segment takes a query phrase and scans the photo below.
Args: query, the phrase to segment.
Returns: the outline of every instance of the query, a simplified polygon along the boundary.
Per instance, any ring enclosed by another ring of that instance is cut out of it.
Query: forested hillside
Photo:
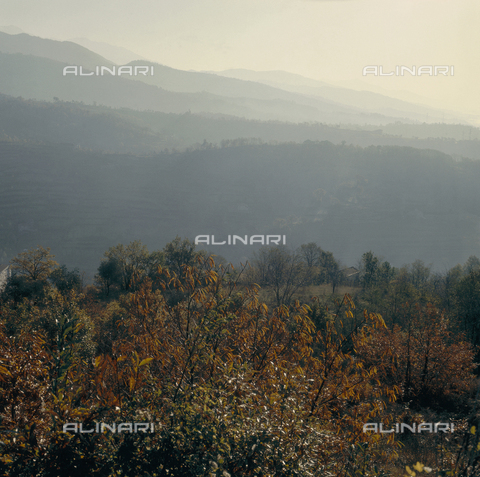
[[[198,235],[214,235],[220,240],[227,235],[286,234],[288,246],[294,247],[313,240],[332,252],[346,264],[353,265],[365,250],[374,249],[397,267],[420,258],[440,269],[462,263],[472,254],[480,255],[478,233],[480,163],[468,160],[456,162],[450,157],[437,151],[397,147],[366,147],[307,141],[302,144],[253,145],[232,141],[219,148],[206,144],[198,149],[182,153],[164,153],[146,157],[85,152],[68,145],[25,145],[9,142],[0,142],[1,246],[2,261],[7,261],[18,252],[41,243],[49,243],[56,254],[70,266],[77,266],[91,274],[103,250],[110,243],[140,239],[153,248],[160,248],[175,234],[193,239]],[[253,247],[216,246],[210,250],[236,262],[245,258]]]
[[[169,149],[183,150],[200,145],[205,142],[219,145],[223,142],[240,138],[259,140],[263,142],[283,142],[287,141],[302,142],[306,140],[321,141],[327,140],[337,144],[343,143],[363,146],[374,145],[387,145],[406,146],[424,149],[435,149],[458,158],[480,159],[479,137],[480,129],[460,124],[419,124],[391,123],[382,125],[380,129],[373,125],[332,125],[315,122],[296,123],[272,121],[248,120],[220,114],[165,113],[157,111],[138,111],[126,108],[116,109],[98,105],[88,105],[77,102],[60,101],[57,97],[54,102],[27,100],[0,94],[0,139],[16,141],[67,143],[86,149],[123,153],[149,154]]]

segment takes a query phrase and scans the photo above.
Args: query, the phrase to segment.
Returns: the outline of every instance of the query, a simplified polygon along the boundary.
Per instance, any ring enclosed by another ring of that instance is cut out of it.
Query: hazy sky
[[[478,84],[480,76],[480,4],[478,0],[135,0],[0,0],[0,24],[17,26],[27,33],[47,38],[66,39],[81,37],[125,47],[149,59],[180,69],[219,70],[230,68],[244,68],[258,70],[284,70],[325,81],[366,81],[385,89],[402,89],[435,99],[440,106],[480,113],[480,96]],[[382,65],[386,73],[397,65],[454,65],[454,76],[390,77],[362,76],[362,68],[368,65]]]

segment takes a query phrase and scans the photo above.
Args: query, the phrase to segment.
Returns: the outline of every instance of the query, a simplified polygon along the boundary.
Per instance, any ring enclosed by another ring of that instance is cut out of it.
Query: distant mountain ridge
[[[124,65],[132,61],[139,60],[145,60],[145,58],[125,48],[112,45],[102,42],[98,42],[92,41],[86,38],[73,38],[68,41],[70,41],[80,45],[119,65]]]
[[[95,66],[114,66],[111,61],[77,44],[44,39],[23,34],[11,35],[0,32],[0,51],[3,55],[21,54],[37,60],[16,57],[15,61],[3,59],[1,93],[51,101],[53,97],[90,103],[96,102],[114,107],[127,107],[139,109],[151,109],[167,112],[177,112],[217,113],[254,119],[300,122],[315,121],[330,123],[380,124],[400,120],[404,122],[418,120],[421,115],[431,114],[432,123],[436,116],[433,110],[429,113],[423,108],[416,112],[415,107],[394,99],[368,93],[367,99],[363,93],[321,85],[322,90],[310,85],[311,91],[289,91],[283,84],[279,87],[207,73],[178,70],[159,64],[138,60],[129,64],[153,65],[157,73],[152,76],[136,76],[120,78],[90,78],[87,85],[82,78],[74,78],[77,84],[53,71],[62,67],[48,64],[48,59],[68,65],[82,66],[88,70],[94,70]],[[166,93],[137,86],[143,82],[172,92],[166,99]],[[388,103],[384,109],[367,107],[372,98]],[[36,74],[35,83],[27,83],[23,76]],[[190,97],[182,96],[172,96],[173,93],[189,93]],[[138,80],[126,87],[127,80]],[[342,96],[349,94],[350,99],[346,102]],[[296,77],[290,73],[289,78]]]
[[[24,33],[13,35],[8,34],[0,31],[0,52],[12,54],[19,53],[25,55],[31,55],[61,62],[70,65],[82,65],[87,68],[94,69],[96,65],[112,66],[114,63],[91,51],[75,43],[68,41],[63,42],[31,36]]]
[[[32,99],[52,101],[55,97],[68,101],[79,101],[89,104],[97,103],[116,108],[125,107],[135,109],[179,113],[190,112],[199,113],[222,114],[253,119],[298,122],[314,121],[329,123],[365,123],[378,124],[402,119],[372,114],[326,101],[311,99],[300,95],[297,102],[293,93],[278,90],[278,98],[261,99],[256,97],[247,97],[223,96],[204,91],[195,93],[190,93],[170,91],[141,81],[134,81],[128,77],[111,76],[107,73],[103,76],[83,76],[63,75],[63,69],[67,64],[44,57],[21,54],[0,53],[0,93]],[[255,88],[274,89],[263,85],[252,84]]]
[[[340,87],[294,74],[282,71],[254,71],[242,69],[231,69],[213,73],[227,77],[259,82],[278,88],[282,88],[288,91],[315,97],[321,97],[341,104],[356,107],[374,113],[382,114],[388,116],[399,116],[407,114],[408,118],[427,122],[444,121],[446,115],[448,121],[460,121],[465,115],[432,108],[427,106],[406,101],[370,91],[358,91],[350,88]]]
[[[7,26],[0,26],[0,32],[3,32],[12,35],[20,34],[21,33],[25,33],[24,31],[17,27],[13,25],[9,25]]]

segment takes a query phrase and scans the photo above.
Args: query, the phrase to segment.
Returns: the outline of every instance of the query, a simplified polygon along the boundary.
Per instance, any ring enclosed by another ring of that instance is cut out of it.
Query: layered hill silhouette
[[[386,117],[366,114],[324,101],[307,101],[303,97],[301,102],[295,102],[291,99],[264,99],[248,97],[230,97],[213,94],[208,92],[188,93],[170,91],[124,77],[107,75],[103,76],[85,76],[63,75],[63,68],[68,64],[37,56],[0,53],[0,74],[2,81],[0,93],[34,99],[51,101],[56,97],[62,100],[83,102],[89,104],[96,103],[118,108],[125,107],[135,109],[179,113],[187,112],[223,114],[251,119],[276,120],[297,122],[310,121],[337,122],[364,122],[376,124],[381,119],[386,122]],[[278,96],[285,96],[282,91]],[[85,74],[91,70],[85,69]]]
[[[13,35],[0,31],[0,51],[4,53],[30,55],[49,59],[72,65],[82,65],[87,68],[91,69],[98,65],[110,66],[115,63],[71,41],[60,41],[42,38],[33,36],[23,33]]]
[[[116,46],[103,42],[98,42],[92,41],[86,38],[72,38],[71,41],[80,45],[92,51],[97,53],[101,56],[108,59],[116,64],[123,65],[135,60],[146,60],[141,56],[125,48]]]
[[[456,113],[432,108],[424,105],[410,102],[370,91],[362,90],[360,91],[343,87],[339,87],[298,75],[282,71],[254,71],[242,69],[232,69],[218,72],[216,74],[227,77],[257,82],[288,91],[313,97],[321,97],[342,104],[356,107],[366,111],[388,116],[405,116],[413,120],[432,122],[458,121],[463,116]]]
[[[181,114],[141,111],[123,108],[115,109],[72,102],[57,101],[53,102],[27,100],[0,94],[0,139],[41,143],[67,143],[84,149],[120,153],[150,154],[169,149],[183,149],[207,143],[220,145],[224,142],[239,139],[260,142],[302,142],[306,140],[322,141],[327,140],[337,144],[378,145],[394,145],[439,150],[456,158],[467,157],[480,160],[480,129],[462,125],[393,123],[382,126],[382,130],[376,129],[368,130],[340,128],[318,123],[313,124],[303,123],[299,124],[271,121],[248,120],[237,118],[199,115],[187,113]]]
[[[437,111],[371,93],[328,87],[313,87],[309,90],[294,91],[283,84],[279,87],[214,74],[176,70],[163,65],[137,60],[129,65],[152,65],[156,71],[153,76],[110,77],[106,76],[97,77],[63,76],[63,68],[67,65],[82,66],[87,74],[98,66],[112,66],[113,62],[73,42],[62,42],[35,37],[25,34],[10,35],[0,31],[0,75],[2,79],[0,93],[35,99],[52,101],[54,97],[69,101],[81,101],[91,104],[95,102],[113,107],[125,107],[177,113],[189,111],[199,113],[214,113],[241,117],[249,119],[276,120],[296,122],[313,121],[336,123],[383,124],[397,120],[412,121],[430,115],[432,121],[440,115]]]

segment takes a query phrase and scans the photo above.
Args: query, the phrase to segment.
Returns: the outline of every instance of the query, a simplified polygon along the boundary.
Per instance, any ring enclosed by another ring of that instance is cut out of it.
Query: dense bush
[[[397,324],[388,327],[380,314],[358,310],[349,294],[329,304],[317,298],[307,306],[297,301],[271,308],[259,299],[259,286],[242,281],[242,271],[216,265],[211,257],[190,255],[189,263],[171,268],[159,266],[153,272],[132,274],[129,289],[107,298],[104,290],[58,288],[58,281],[47,281],[35,301],[28,296],[17,299],[5,294],[0,309],[0,469],[5,476],[120,476],[365,476],[396,475],[408,465],[415,439],[435,450],[437,436],[402,436],[363,432],[365,423],[419,422],[427,417],[435,420],[448,402],[462,401],[463,409],[450,408],[468,439],[461,442],[459,434],[443,441],[442,469],[463,465],[467,476],[478,453],[471,428],[477,422],[471,403],[475,366],[473,348],[450,326],[448,318],[432,304],[400,307],[396,310]],[[113,427],[123,423],[154,423],[152,432],[95,432],[101,422]],[[67,424],[80,423],[87,432],[73,432]],[[363,301],[371,291],[371,282],[362,293]],[[457,418],[470,409],[470,420]]]

